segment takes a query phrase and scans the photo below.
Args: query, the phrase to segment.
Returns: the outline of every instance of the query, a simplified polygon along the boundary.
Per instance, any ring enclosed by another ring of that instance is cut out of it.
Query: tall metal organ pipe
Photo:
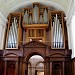
[[[47,13],[48,15],[46,8],[44,11],[44,22],[45,24],[48,23],[48,17]]]
[[[40,24],[44,23],[43,22],[43,18],[41,14],[40,16]]]
[[[55,48],[63,48],[63,40],[62,27],[60,23],[60,19],[59,21],[57,13],[54,18],[54,20],[52,24],[52,39],[53,37],[52,43],[52,47]]]
[[[23,23],[28,24],[28,14],[27,9],[24,14],[23,21]]]
[[[38,23],[38,15],[39,17],[38,13],[39,9],[37,5],[35,5],[33,12],[33,21],[35,24]]]
[[[29,15],[29,22],[27,23],[32,24],[32,17],[33,16]]]
[[[8,35],[7,48],[16,48],[17,47],[18,35],[18,26],[17,28],[18,25],[16,17],[14,17],[14,20],[11,24],[10,29]]]
[[[12,48],[11,45],[11,34],[9,29],[8,37],[7,46],[8,48]]]

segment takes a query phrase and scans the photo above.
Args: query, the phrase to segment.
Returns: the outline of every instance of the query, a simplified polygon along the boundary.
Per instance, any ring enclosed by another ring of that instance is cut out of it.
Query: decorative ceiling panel
[[[0,11],[6,18],[9,13],[9,11],[17,5],[24,2],[29,1],[36,2],[34,1],[40,2],[45,1],[49,1],[54,3],[58,5],[63,8],[66,13],[67,13],[68,10],[70,6],[72,0],[0,0]]]

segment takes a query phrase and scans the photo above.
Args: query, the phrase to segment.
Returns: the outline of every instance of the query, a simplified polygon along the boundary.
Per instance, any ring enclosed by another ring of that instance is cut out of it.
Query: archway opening
[[[39,55],[34,55],[30,57],[28,65],[28,75],[44,75],[44,61],[43,57],[42,57]]]

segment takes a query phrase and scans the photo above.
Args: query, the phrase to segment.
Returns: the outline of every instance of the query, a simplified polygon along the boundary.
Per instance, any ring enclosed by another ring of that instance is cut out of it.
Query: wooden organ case
[[[22,25],[23,27],[26,31],[26,42],[32,41],[33,40],[45,42],[46,32],[47,27],[48,29],[48,21],[49,23],[48,18],[48,8],[44,7],[45,8],[41,8],[40,9],[39,4],[33,4],[33,8],[24,8],[23,11],[23,21]],[[45,18],[46,18],[46,19],[45,20]]]
[[[64,30],[65,32],[64,27],[64,13],[61,11],[51,11],[48,9],[49,8],[45,6],[41,7],[40,6],[38,3],[34,3],[32,7],[33,8],[24,8],[20,14],[20,12],[18,13],[19,12],[15,13],[11,13],[9,17],[8,24],[8,30],[6,44],[6,48],[17,48],[19,44],[24,43],[35,40],[36,41],[45,42],[43,43],[47,43],[52,47],[50,48],[58,49],[62,48],[63,50],[65,47],[65,37]]]
[[[6,64],[4,65],[8,65],[13,62],[14,62],[13,70],[15,68],[14,72],[16,72],[12,74],[21,75],[29,75],[27,74],[28,70],[26,69],[28,69],[27,65],[29,57],[32,55],[38,54],[43,56],[44,58],[44,64],[45,68],[44,71],[44,75],[70,75],[71,73],[70,69],[71,69],[70,63],[71,55],[71,50],[68,49],[68,38],[67,33],[66,22],[64,18],[65,15],[64,15],[63,11],[54,10],[50,10],[49,7],[42,5],[41,5],[38,3],[33,3],[31,7],[29,7],[23,8],[21,12],[18,12],[10,13],[8,17],[8,23],[7,28],[6,41],[4,53],[4,56]],[[9,75],[11,73],[9,73],[5,75]],[[5,68],[5,72],[6,70],[8,68]],[[9,70],[11,68],[10,66]]]

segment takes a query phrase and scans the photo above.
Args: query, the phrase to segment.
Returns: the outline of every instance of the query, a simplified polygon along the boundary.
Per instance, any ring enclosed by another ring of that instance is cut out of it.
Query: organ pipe
[[[48,18],[47,13],[48,15],[46,8],[44,11],[44,23],[47,23],[48,22]]]
[[[39,9],[39,6],[38,5],[36,5],[33,7],[33,11],[30,11],[29,9],[26,9],[24,10],[23,23],[25,23],[25,24],[31,24],[33,22],[34,24],[37,24],[40,23],[40,21],[41,21],[42,23],[47,24],[48,23],[48,13],[46,8],[44,8],[41,10]],[[40,12],[42,11],[42,15],[43,15],[43,17],[39,16]],[[43,21],[40,20],[40,21],[39,20],[41,18],[43,19]],[[32,13],[32,15],[29,14]],[[40,11],[39,10],[40,10]],[[33,20],[33,21],[32,21]]]
[[[38,13],[39,9],[37,5],[35,5],[33,13],[33,21],[34,23],[38,23],[38,15],[39,17]]]
[[[27,9],[24,14],[23,21],[23,23],[28,24],[28,14]]]
[[[43,18],[41,14],[40,16],[40,24],[44,23],[43,22]]]
[[[9,35],[8,33],[9,37],[8,35],[8,41],[7,46],[8,48],[12,48],[11,45],[11,40],[10,29],[9,31]]]
[[[10,44],[13,49],[13,41],[12,30],[12,25],[10,28],[10,36],[8,37],[11,37],[11,44]]]
[[[15,29],[14,27],[15,31],[16,41],[17,43],[18,38],[18,34],[17,36],[18,32],[18,24],[16,18],[14,24]]]
[[[57,25],[56,27],[56,16],[54,19],[54,36],[55,42],[54,41],[55,45],[56,48],[57,44],[56,41],[57,43],[57,39],[56,36],[57,38],[56,31],[57,27],[56,29]]]
[[[16,48],[16,46],[18,39],[18,34],[17,36],[18,32],[18,26],[17,28],[18,25],[16,17],[15,16],[13,21],[15,22],[12,22],[10,28],[8,36],[8,42],[7,42],[8,44],[8,48]]]
[[[32,24],[32,15],[29,15],[29,24]]]
[[[15,45],[15,44],[14,41],[15,43],[14,33],[13,28],[13,24],[11,27],[12,39],[12,47],[16,46]]]
[[[17,39],[15,32],[15,28],[14,28],[15,26],[12,21],[12,27],[13,31],[14,43],[14,47],[16,47],[16,39],[17,41],[16,37]],[[17,30],[17,29],[16,28],[16,30]]]
[[[63,37],[62,33],[62,29],[61,27],[60,34],[61,38],[60,39],[60,44],[61,42],[60,47],[63,47]]]
[[[61,24],[59,24],[59,48],[61,48],[61,40],[60,42],[61,38],[61,33],[62,35],[61,30]]]
[[[55,48],[63,48],[63,38],[62,31],[62,27],[60,23],[60,21],[57,14],[56,14],[54,18],[54,20],[52,24],[52,39],[53,37],[52,43],[52,47]]]
[[[52,47],[55,47],[55,36],[54,38],[55,35],[54,30],[55,26],[53,21],[52,30],[52,39],[53,37],[52,42]]]
[[[58,32],[57,30],[58,34],[57,36],[58,36],[57,40],[58,44],[58,49],[60,46],[60,41],[59,34],[60,36],[59,31],[60,33],[59,29],[60,31],[59,27],[60,29],[59,18],[58,21]]]

